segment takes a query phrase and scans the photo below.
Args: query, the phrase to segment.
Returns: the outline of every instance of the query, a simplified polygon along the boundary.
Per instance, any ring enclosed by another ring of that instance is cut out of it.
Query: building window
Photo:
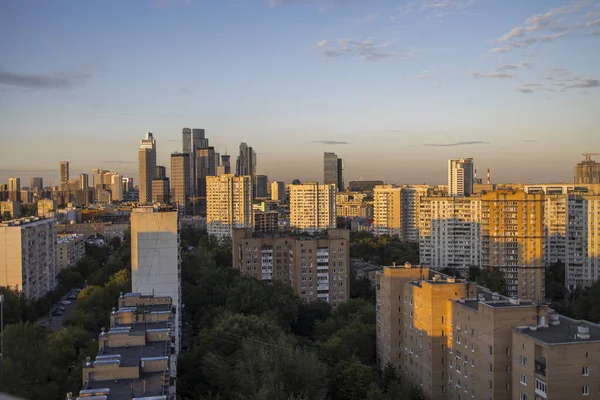
[[[526,394],[522,393],[520,393],[520,398],[518,399],[523,400],[528,400],[528,398]]]
[[[510,356],[510,348],[507,347],[505,351],[506,356]]]
[[[492,390],[493,387],[492,382],[493,381],[489,380],[489,390]]]
[[[506,374],[509,374],[510,372],[510,365],[506,365]]]
[[[510,392],[510,383],[506,383],[506,391],[509,392]]]
[[[589,395],[589,392],[587,384],[586,386],[585,384],[582,388],[582,394],[585,396]]]
[[[490,346],[488,346],[488,352],[490,356],[493,355],[493,348],[490,344]]]
[[[546,397],[547,389],[547,384],[543,381],[537,378],[536,379],[535,386],[535,390],[536,394],[540,394]]]
[[[488,371],[491,375],[492,371],[492,363],[489,363],[488,367]]]
[[[520,364],[523,366],[527,366],[527,358],[522,356],[520,356]]]
[[[582,374],[583,376],[587,376],[589,375],[589,371],[587,366],[583,366],[585,367],[582,367]]]
[[[524,374],[520,374],[520,383],[526,386],[527,384],[527,378]]]

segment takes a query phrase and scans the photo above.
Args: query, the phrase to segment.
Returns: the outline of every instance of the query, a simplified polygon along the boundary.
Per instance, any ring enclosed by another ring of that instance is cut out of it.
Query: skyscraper
[[[190,162],[188,153],[173,153],[171,156],[171,178],[170,182],[171,186],[171,203],[181,211],[186,211],[187,201],[190,194],[189,175],[190,171],[189,164]]]
[[[200,148],[196,150],[196,178],[197,180],[196,185],[197,191],[197,195],[201,197],[206,197],[206,176],[216,176],[215,163],[215,156],[214,147],[210,147],[204,148]]]
[[[93,186],[95,189],[102,188],[102,183],[103,185],[102,179],[103,173],[103,169],[99,168],[95,168],[92,170]]]
[[[275,201],[284,202],[285,200],[285,183],[280,181],[273,181],[271,184],[271,199]]]
[[[344,181],[344,164],[342,159],[338,157],[337,162],[337,190],[339,191],[343,191],[345,190]]]
[[[207,230],[209,234],[217,236],[231,236],[233,228],[253,228],[252,193],[252,184],[250,176],[236,176],[232,174],[224,174],[219,176],[209,176],[206,178],[207,190]]]
[[[198,179],[197,174],[198,169],[197,164],[197,149],[208,148],[209,142],[205,135],[205,130],[196,128],[191,130],[191,144],[189,160],[190,166],[190,196],[198,196],[199,190],[197,186]]]
[[[579,184],[600,184],[600,163],[596,162],[591,159],[591,156],[597,154],[588,153],[584,153],[585,161],[582,161],[575,166],[574,171],[574,183]]]
[[[83,190],[87,190],[89,186],[89,178],[88,174],[83,173],[81,174],[80,175],[79,181],[80,183],[80,189]]]
[[[185,153],[189,154],[191,153],[192,143],[191,138],[192,132],[190,128],[183,128],[182,131],[182,152]]]
[[[37,191],[38,193],[42,191],[43,189],[43,178],[41,177],[31,177],[30,180],[30,190],[34,191],[35,192]]]
[[[11,192],[16,192],[21,190],[20,179],[21,178],[18,178],[12,177],[8,179],[8,191]]]
[[[333,184],[336,186],[336,190],[340,191],[344,191],[344,169],[343,160],[334,153],[328,152],[324,152],[324,184]]]
[[[166,168],[163,166],[159,166],[158,164],[156,167],[155,175],[155,179],[163,179],[167,177],[166,174]]]
[[[257,175],[256,178],[256,190],[255,197],[260,198],[266,198],[268,190],[267,189],[268,181],[268,177],[265,175]]]
[[[253,186],[255,183],[256,171],[256,167],[257,163],[256,154],[252,147],[248,146],[245,142],[242,142],[239,147],[240,152],[237,161],[236,170],[237,168],[236,174],[241,176],[244,175],[248,175],[252,177]]]
[[[152,190],[152,180],[154,179],[156,167],[156,143],[152,133],[148,132],[145,137],[141,142],[140,148],[138,152],[139,190],[139,204],[147,204],[151,202]]]
[[[221,157],[221,165],[223,168],[224,173],[229,174],[231,174],[231,168],[230,159],[230,155],[226,154],[222,154]]]
[[[61,161],[60,164],[60,185],[61,189],[67,189],[69,180],[69,162],[67,161]]]
[[[302,184],[290,186],[290,226],[302,230],[309,232],[314,232],[328,229],[335,228],[335,184],[322,185],[315,182],[310,182]]]
[[[450,196],[470,196],[473,192],[473,186],[474,176],[473,161],[472,157],[467,159],[450,159],[448,162],[448,192]]]
[[[114,172],[111,176],[111,184],[110,189],[111,187],[112,200],[115,201],[122,201],[123,199],[123,179],[122,175],[115,173]],[[152,187],[150,185],[150,191]]]

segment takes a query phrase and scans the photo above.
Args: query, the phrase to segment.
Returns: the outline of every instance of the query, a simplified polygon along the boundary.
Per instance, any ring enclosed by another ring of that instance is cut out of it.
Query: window
[[[522,356],[520,356],[520,364],[523,366],[527,366],[527,358]]]
[[[587,384],[586,386],[585,384],[582,388],[582,394],[585,396],[589,395],[589,392]]]
[[[493,355],[493,348],[490,344],[490,346],[488,346],[488,352],[490,356]]]
[[[492,367],[492,363],[489,363],[488,367],[488,371],[491,375],[493,369]]]
[[[489,380],[489,390],[492,390],[493,386],[492,387],[492,382],[493,381]]]
[[[510,383],[506,383],[505,388],[506,386],[506,391],[509,392],[510,392]]]
[[[520,383],[526,386],[527,384],[527,378],[524,374],[520,374]]]
[[[547,386],[546,382],[543,381],[537,378],[536,377],[535,386],[535,390],[536,394],[540,394],[546,397],[547,390]]]
[[[518,399],[523,400],[528,400],[527,395],[523,393],[520,393],[520,398]]]
[[[589,375],[589,371],[587,366],[583,366],[585,367],[582,367],[582,374],[583,376],[587,376]]]
[[[505,351],[506,356],[510,356],[510,348],[507,347]]]
[[[506,365],[506,374],[509,374],[510,372],[510,365]]]

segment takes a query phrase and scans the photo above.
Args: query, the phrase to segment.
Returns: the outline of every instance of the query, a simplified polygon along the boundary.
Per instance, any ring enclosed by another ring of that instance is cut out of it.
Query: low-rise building
[[[58,208],[56,200],[50,199],[40,199],[37,203],[37,215],[39,216],[43,216],[51,212],[55,212]]]
[[[79,234],[59,234],[57,240],[57,265],[58,271],[74,266],[75,264],[85,256],[85,250],[86,236]]]
[[[153,399],[158,400],[176,399],[176,369],[175,334],[173,321],[175,313],[171,298],[167,297],[143,296],[136,293],[129,293],[119,298],[118,309],[113,309],[110,318],[110,326],[108,330],[102,329],[98,339],[99,354],[93,359],[89,358],[84,362],[82,369],[82,390],[78,393],[80,399],[131,400]]]
[[[279,211],[265,211],[267,212],[259,211],[254,211],[254,229],[256,233],[277,232],[279,229]]]
[[[326,301],[335,307],[349,298],[349,275],[350,271],[349,262],[349,231],[342,229],[330,229],[327,234],[320,237],[279,234],[253,234],[251,229],[234,229],[232,250],[233,254],[233,268],[239,270],[240,274],[262,280],[283,282],[291,285],[294,293],[307,302],[318,301]]]
[[[11,219],[18,218],[20,217],[20,201],[7,200],[5,201],[1,201],[0,204],[0,220],[5,214],[9,214]]]
[[[57,224],[57,230],[59,234],[80,234],[85,236],[86,238],[92,236],[101,235],[108,240],[114,237],[118,237],[122,239],[129,228],[129,223],[98,222],[87,222],[89,223],[69,224]]]

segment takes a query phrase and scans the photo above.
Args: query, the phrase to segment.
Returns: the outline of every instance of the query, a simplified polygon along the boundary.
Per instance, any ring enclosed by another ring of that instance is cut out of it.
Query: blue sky
[[[512,0],[417,0],[413,1],[313,0],[257,0],[41,1],[0,1],[0,144],[0,183],[15,175],[27,184],[29,176],[39,175],[57,181],[59,160],[70,160],[72,175],[100,167],[132,176],[137,181],[137,150],[146,130],[156,134],[159,164],[169,165],[169,153],[181,149],[181,128],[204,128],[216,150],[236,155],[239,143],[245,141],[258,152],[258,171],[278,180],[322,180],[322,152],[333,151],[345,159],[347,181],[363,177],[397,183],[444,183],[448,158],[473,157],[480,173],[491,167],[494,182],[530,182],[569,181],[582,152],[600,152],[600,1]]]

